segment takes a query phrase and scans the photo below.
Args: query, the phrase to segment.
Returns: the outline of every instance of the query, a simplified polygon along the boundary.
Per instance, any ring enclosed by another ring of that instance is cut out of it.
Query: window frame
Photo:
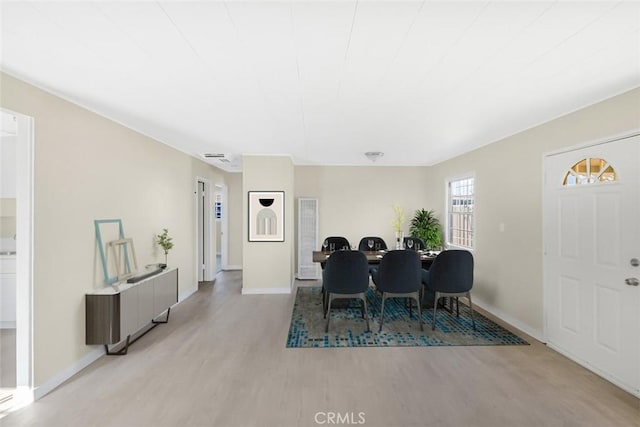
[[[468,172],[463,174],[452,176],[445,179],[445,218],[444,241],[447,248],[460,249],[467,250],[473,252],[477,246],[477,229],[476,225],[477,209],[477,178],[475,172]],[[451,200],[451,183],[459,181],[465,180],[468,179],[473,179],[473,207],[471,223],[472,231],[472,246],[469,247],[458,244],[454,244],[451,240],[450,218]]]
[[[570,188],[572,187],[590,185],[608,185],[619,180],[617,171],[609,161],[601,157],[587,156],[572,165],[567,171],[564,176],[562,186]],[[591,169],[592,167],[593,160],[599,161],[604,163],[601,168],[595,176]],[[585,164],[585,181],[583,182],[580,178],[579,172],[574,169],[584,162]],[[610,174],[613,174],[613,179],[601,179],[606,173],[610,169]],[[570,179],[571,176],[573,180]]]

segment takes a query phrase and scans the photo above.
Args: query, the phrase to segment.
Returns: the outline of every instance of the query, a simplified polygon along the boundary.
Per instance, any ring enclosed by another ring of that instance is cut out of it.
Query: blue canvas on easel
[[[118,227],[118,231],[119,239],[125,239],[122,221],[121,219],[103,219],[101,220],[94,220],[95,231],[100,257],[101,259],[103,272],[106,284],[111,284],[116,283],[119,279],[118,275],[109,275],[108,266],[106,254],[100,226],[104,224],[116,224]],[[127,272],[132,273],[127,245],[124,246],[124,251],[126,267]]]

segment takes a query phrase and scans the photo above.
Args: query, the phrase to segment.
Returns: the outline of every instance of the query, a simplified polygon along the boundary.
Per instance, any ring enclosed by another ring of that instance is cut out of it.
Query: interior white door
[[[549,345],[630,392],[640,396],[640,289],[635,279],[640,278],[640,268],[635,260],[640,259],[640,229],[638,225],[640,190],[640,136],[634,136],[577,150],[549,156],[545,158],[544,223],[545,248],[544,261],[545,331]],[[581,167],[571,168],[586,159]],[[570,185],[576,181],[583,181],[577,185]],[[605,164],[594,159],[604,159]]]

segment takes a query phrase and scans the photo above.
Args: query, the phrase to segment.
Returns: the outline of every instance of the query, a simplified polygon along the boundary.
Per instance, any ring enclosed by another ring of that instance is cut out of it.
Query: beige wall
[[[195,275],[195,176],[209,178],[212,183],[225,181],[221,171],[178,151],[50,94],[4,74],[0,74],[1,93],[0,106],[33,117],[35,126],[34,253],[34,360],[35,384],[40,385],[71,366],[94,349],[84,344],[85,332],[84,294],[103,285],[98,265],[93,219],[122,218],[126,236],[133,238],[139,266],[164,260],[162,253],[154,243],[154,236],[167,227],[176,244],[169,254],[169,265],[179,268],[180,294],[184,296],[198,289]]]
[[[295,197],[310,197],[318,199],[319,217],[319,245],[325,236],[345,236],[353,246],[357,246],[362,237],[373,235],[382,237],[390,248],[394,245],[395,234],[391,225],[394,203],[403,208],[405,212],[405,219],[404,231],[408,236],[410,220],[417,209],[435,209],[438,217],[442,218],[442,203],[429,204],[432,184],[429,168],[423,167],[356,167],[334,166],[329,167],[299,166],[295,168]]]
[[[243,224],[248,224],[248,191],[285,191],[285,242],[248,242],[248,228],[243,225],[243,293],[258,292],[277,292],[290,289],[293,283],[294,273],[293,269],[294,231],[294,168],[290,157],[282,156],[243,156],[242,194],[243,202]]]
[[[294,271],[294,196],[319,198],[320,236],[344,235],[355,245],[363,235],[378,234],[392,245],[392,203],[404,207],[408,221],[415,208],[435,209],[441,219],[444,207],[445,178],[470,171],[476,173],[477,197],[476,299],[535,331],[542,330],[542,153],[558,148],[578,144],[640,127],[640,88],[430,168],[360,167],[294,167],[288,157],[245,156],[243,174],[225,174],[215,168],[77,106],[1,73],[0,106],[35,119],[34,363],[36,385],[42,384],[86,355],[92,349],[84,345],[84,294],[100,285],[92,220],[100,218],[123,218],[126,234],[134,239],[139,265],[162,261],[162,255],[152,240],[163,227],[168,227],[176,245],[169,255],[169,264],[180,268],[180,294],[185,295],[196,289],[195,266],[194,181],[196,176],[207,177],[214,183],[226,181],[229,187],[229,265],[244,265],[244,285],[248,289],[290,287]],[[282,243],[248,243],[247,238],[247,194],[248,190],[284,190],[286,195],[286,241]],[[498,232],[500,223],[505,224],[505,232]]]
[[[455,158],[432,167],[331,167],[297,166],[295,170],[295,197],[314,197],[319,199],[319,236],[344,235],[355,246],[364,235],[380,235],[392,246],[394,233],[391,228],[392,204],[397,204],[405,209],[407,220],[404,231],[408,233],[408,222],[416,208],[435,209],[439,219],[444,223],[446,179],[469,173],[476,174],[476,233],[474,298],[481,304],[531,333],[541,337],[543,316],[542,295],[542,178],[543,154],[557,149],[581,144],[640,128],[640,89],[636,89]],[[504,224],[504,232],[500,232],[500,224]]]
[[[227,261],[230,268],[242,268],[243,230],[243,204],[242,173],[227,173],[226,177],[228,197],[227,203],[228,205],[228,231],[229,235],[228,242],[228,257]]]
[[[431,204],[440,210],[444,208],[446,178],[474,171],[476,178],[476,227],[477,245],[474,254],[476,264],[473,296],[477,301],[534,332],[541,335],[543,327],[542,271],[543,267],[542,242],[542,191],[543,153],[565,147],[574,146],[640,128],[640,89],[636,89],[510,137],[440,164],[431,168],[432,178]],[[504,232],[500,232],[500,224],[504,224]]]

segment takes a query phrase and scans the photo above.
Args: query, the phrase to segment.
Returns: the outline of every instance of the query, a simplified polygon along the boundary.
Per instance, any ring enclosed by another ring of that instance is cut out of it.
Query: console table
[[[170,309],[178,300],[178,268],[173,268],[135,283],[124,283],[116,286],[112,286],[86,294],[86,345],[104,345],[107,355],[125,355],[130,345],[160,323],[167,323],[170,315]],[[115,351],[108,346],[124,342],[119,350]],[[132,340],[131,338],[150,324],[153,325]],[[167,312],[164,320],[156,320],[163,312]]]

